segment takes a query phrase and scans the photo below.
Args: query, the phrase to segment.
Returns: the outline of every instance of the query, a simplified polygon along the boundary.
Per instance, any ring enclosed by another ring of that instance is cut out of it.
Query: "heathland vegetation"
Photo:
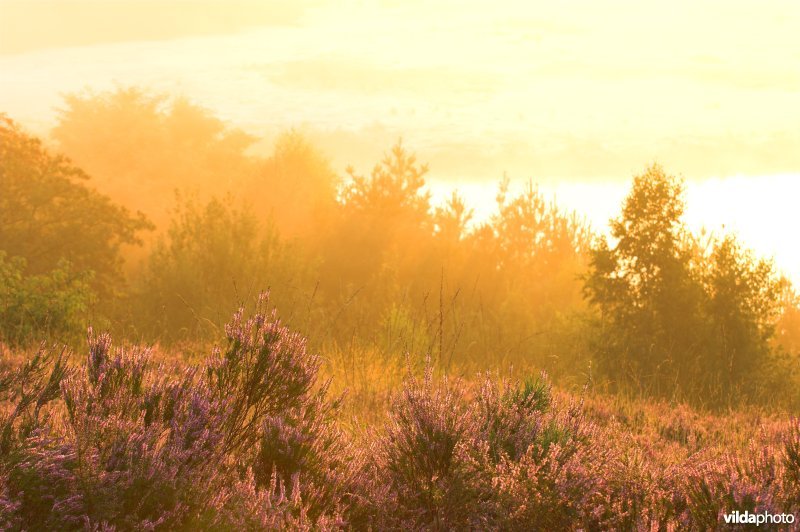
[[[265,155],[263,144],[190,102],[130,89],[67,96],[49,141],[38,140],[6,116],[0,125],[0,526],[15,528],[317,528],[549,529],[714,528],[728,511],[800,513],[800,424],[792,417],[800,408],[800,303],[790,283],[730,235],[692,234],[683,222],[683,181],[654,164],[636,176],[607,237],[576,214],[562,211],[532,184],[515,195],[505,180],[499,183],[494,215],[478,222],[459,194],[436,206],[426,188],[427,168],[400,141],[366,174],[350,167],[342,177],[300,133],[286,132]]]

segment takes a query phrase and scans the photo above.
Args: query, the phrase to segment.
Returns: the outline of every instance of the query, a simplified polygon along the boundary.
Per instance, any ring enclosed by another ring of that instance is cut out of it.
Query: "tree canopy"
[[[776,376],[771,367],[775,362],[771,343],[780,310],[779,281],[769,261],[756,259],[731,236],[703,240],[689,233],[682,219],[685,208],[682,181],[665,173],[660,166],[652,166],[634,179],[632,188],[623,205],[621,215],[611,223],[611,242],[601,239],[593,249],[584,288],[585,296],[600,312],[594,350],[604,376],[616,385],[658,395],[694,399],[701,397],[716,403],[742,400],[746,395],[763,392],[766,375]]]
[[[0,191],[0,249],[11,257],[22,257],[26,263],[26,272],[34,275],[46,273],[60,267],[62,260],[68,261],[76,271],[94,271],[93,288],[102,294],[116,293],[122,281],[120,247],[126,244],[138,244],[141,232],[153,227],[141,213],[133,214],[88,186],[89,176],[64,156],[51,153],[42,144],[40,140],[22,131],[19,126],[6,116],[0,114]]]
[[[144,212],[160,226],[166,226],[175,190],[191,191],[206,201],[216,194],[231,192],[246,183],[255,168],[245,152],[256,139],[238,129],[230,128],[210,112],[184,98],[171,98],[133,87],[106,92],[84,92],[65,95],[65,105],[60,109],[58,123],[51,133],[61,150],[94,177],[96,188],[127,207]]]

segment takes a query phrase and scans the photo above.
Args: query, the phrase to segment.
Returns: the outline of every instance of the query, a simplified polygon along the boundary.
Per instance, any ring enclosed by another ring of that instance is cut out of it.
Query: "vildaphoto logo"
[[[723,515],[724,522],[727,524],[754,524],[757,526],[764,524],[793,524],[795,521],[795,516],[792,514],[772,514],[768,512],[756,513],[734,511]]]

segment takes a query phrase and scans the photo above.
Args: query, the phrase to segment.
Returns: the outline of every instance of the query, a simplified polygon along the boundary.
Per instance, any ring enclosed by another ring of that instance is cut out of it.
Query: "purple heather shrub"
[[[5,458],[3,466],[6,484],[5,490],[6,498],[4,511],[11,505],[10,511],[3,518],[23,524],[22,528],[39,529],[77,528],[81,526],[85,507],[83,495],[74,489],[80,481],[77,471],[78,465],[77,456],[72,446],[61,442],[55,437],[43,434],[44,430],[38,430],[24,441],[24,447],[19,448]]]
[[[506,380],[495,381],[486,376],[477,399],[478,407],[473,414],[481,438],[488,442],[491,460],[496,463],[503,457],[516,461],[529,451],[541,457],[545,455],[552,444],[559,443],[569,448],[571,442],[578,434],[580,419],[561,416],[552,411],[552,393],[547,377],[544,373],[537,378],[526,380],[521,386]]]
[[[783,443],[770,441],[770,435],[765,432],[758,440],[752,441],[746,452],[724,454],[714,459],[708,459],[686,469],[685,493],[688,505],[688,513],[684,522],[695,528],[720,528],[724,514],[735,512],[755,514],[767,512],[771,514],[789,513],[797,516],[800,507],[797,503],[798,485],[791,471],[790,448],[795,437],[793,431],[797,429],[790,424],[785,429]],[[732,530],[738,525],[731,525]]]
[[[389,501],[380,501],[384,511],[389,511],[391,519],[382,526],[438,529],[473,528],[480,525],[482,503],[485,496],[474,488],[481,483],[472,475],[475,471],[465,458],[464,445],[470,443],[476,432],[460,387],[445,380],[438,384],[434,382],[429,364],[421,380],[409,374],[399,395],[394,398],[391,409],[391,415],[386,432],[379,445],[377,459],[381,462],[377,472],[390,486]]]
[[[224,417],[225,450],[231,452],[255,445],[265,420],[269,417],[304,407],[319,370],[319,357],[308,352],[305,338],[283,327],[277,317],[274,308],[269,315],[265,309],[269,298],[265,295],[260,298],[258,307],[252,317],[245,318],[242,310],[238,311],[226,327],[227,345],[223,352],[219,350],[213,355],[206,368],[208,388],[216,399],[226,402],[228,411]]]
[[[282,327],[274,314],[263,313],[264,298],[254,316],[246,319],[240,311],[227,328],[228,348],[214,352],[202,374],[193,367],[180,371],[150,364],[150,351],[136,347],[112,349],[111,337],[90,332],[87,363],[71,372],[45,349],[20,368],[0,375],[0,392],[8,407],[2,417],[3,443],[0,467],[0,519],[11,528],[52,529],[231,529],[241,526],[248,528],[331,528],[340,526],[360,471],[359,461],[333,423],[337,403],[326,400],[327,386],[316,387],[318,359],[306,351],[304,339]],[[57,398],[60,406],[53,415],[41,415]]]
[[[32,357],[18,368],[10,368],[0,375],[0,400],[9,402],[14,407],[5,412],[0,411],[0,453],[6,455],[12,452],[14,447],[23,442],[39,425],[48,423],[51,403],[58,398],[60,383],[68,373],[63,350],[57,355],[43,345]]]
[[[551,530],[572,528],[586,519],[581,513],[588,510],[593,520],[601,520],[606,512],[604,507],[602,515],[593,515],[597,502],[596,498],[602,496],[603,475],[598,474],[601,464],[585,462],[581,453],[567,452],[556,442],[548,450],[546,454],[538,456],[533,446],[518,460],[503,459],[498,466],[493,481],[502,527],[517,530],[526,529]]]
[[[392,401],[385,426],[349,434],[337,423],[341,398],[330,399],[327,382],[318,382],[319,358],[308,350],[304,339],[283,326],[263,297],[250,317],[239,311],[226,329],[226,343],[198,367],[156,365],[149,349],[113,346],[110,336],[90,332],[87,358],[78,368],[68,368],[62,351],[42,347],[25,361],[0,367],[0,529],[169,530],[495,529],[508,530],[719,530],[726,512],[800,513],[800,422],[745,413],[716,416],[665,403],[619,402],[600,396],[576,396],[553,390],[545,375],[520,382],[483,375],[477,385],[435,377],[429,363],[422,377],[409,376]]]
[[[264,422],[252,467],[257,487],[264,487],[277,481],[283,485],[290,496],[294,496],[295,480],[300,478],[303,491],[303,500],[308,516],[316,520],[320,516],[337,514],[350,506],[356,493],[361,489],[364,463],[363,457],[350,443],[335,423],[334,413],[339,403],[326,401],[327,385],[309,397],[302,406],[267,418]]]
[[[782,493],[784,502],[786,506],[785,511],[800,514],[800,419],[795,418],[791,422],[782,441],[783,447],[783,465],[784,469],[783,478],[783,483],[784,489]]]
[[[298,480],[296,475],[290,486],[291,495],[287,494],[286,485],[278,481],[275,475],[266,488],[257,488],[255,479],[251,470],[247,470],[243,478],[237,482],[233,496],[223,508],[224,521],[231,530],[310,530],[315,523],[308,518],[307,509],[302,502]],[[324,517],[318,524],[320,528],[325,529],[327,522]]]
[[[672,408],[669,416],[662,420],[658,428],[659,435],[666,440],[673,441],[690,449],[698,449],[702,444],[706,437],[704,433],[702,424],[698,413],[692,410],[685,405],[682,404]]]
[[[530,381],[515,393],[505,395],[516,399],[517,407],[529,405],[525,418],[537,422],[525,424],[526,446],[516,445],[515,450],[524,449],[522,454],[502,453],[492,481],[498,508],[499,527],[505,529],[625,529],[640,528],[658,517],[646,514],[644,501],[649,490],[655,485],[643,469],[641,461],[611,446],[607,434],[584,418],[581,401],[559,406],[549,399],[536,407],[518,399],[526,396],[525,390],[549,390],[543,376],[534,385]],[[510,426],[520,426],[521,421],[516,419]]]

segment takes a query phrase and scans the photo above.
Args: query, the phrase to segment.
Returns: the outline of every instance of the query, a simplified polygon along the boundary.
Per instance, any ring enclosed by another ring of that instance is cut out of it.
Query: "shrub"
[[[612,245],[604,239],[600,239],[592,251],[589,270],[585,277],[584,294],[599,312],[594,349],[601,370],[611,383],[624,390],[635,390],[656,396],[675,397],[718,408],[741,402],[761,400],[774,385],[790,386],[788,378],[775,370],[780,358],[770,348],[779,313],[779,283],[772,264],[764,260],[758,260],[731,237],[709,240],[704,250],[699,239],[690,234],[682,219],[685,208],[683,182],[654,165],[643,174],[634,178],[632,190],[624,202],[620,218],[611,221]]]
[[[385,478],[391,490],[389,524],[401,527],[447,529],[477,526],[480,522],[480,494],[473,489],[481,484],[471,477],[469,463],[463,453],[464,447],[473,435],[474,430],[459,387],[446,382],[435,384],[429,366],[422,380],[409,375],[399,396],[394,399],[386,433],[379,443],[380,476]]]
[[[0,249],[12,256],[25,258],[29,275],[47,275],[51,271],[64,269],[60,261],[68,259],[76,272],[94,271],[94,275],[89,279],[84,279],[100,297],[120,295],[123,289],[121,246],[140,243],[139,233],[152,227],[142,214],[133,215],[87,185],[88,175],[62,155],[53,154],[44,148],[40,140],[27,134],[16,123],[0,113],[0,191]]]
[[[698,415],[685,407],[625,405],[612,408],[599,397],[575,399],[553,391],[544,375],[521,382],[484,376],[478,384],[434,378],[430,361],[421,379],[409,374],[400,393],[394,396],[383,432],[368,431],[349,439],[336,422],[340,400],[328,399],[328,383],[318,382],[320,358],[307,350],[304,338],[283,326],[262,297],[251,316],[239,310],[226,328],[226,341],[200,366],[155,365],[147,348],[112,348],[110,336],[90,334],[86,362],[75,369],[65,365],[65,352],[43,347],[25,362],[0,372],[0,527],[11,529],[350,529],[653,530],[721,528],[723,514],[732,511],[795,513],[800,512],[800,426],[796,421],[760,419],[747,426],[741,416],[730,419]]]
[[[76,273],[68,262],[61,260],[55,269],[45,274],[26,274],[26,260],[20,257],[7,258],[5,252],[0,251],[0,340],[12,345],[20,345],[29,343],[37,339],[52,337],[71,342],[75,341],[85,325],[89,305],[93,298],[93,293],[89,285],[91,272]]]
[[[247,208],[238,208],[231,197],[214,198],[205,204],[197,204],[193,199],[181,199],[167,234],[160,239],[151,256],[140,289],[140,309],[137,315],[147,317],[146,329],[154,337],[169,341],[191,339],[211,340],[219,335],[226,320],[245,300],[254,299],[260,287],[272,285],[280,296],[285,294],[291,278],[303,270],[288,262],[288,250],[279,240],[272,227],[262,227],[251,210]]]
[[[503,457],[518,460],[533,446],[537,446],[539,454],[544,454],[551,443],[559,439],[562,435],[553,418],[547,415],[551,402],[551,390],[543,375],[540,379],[528,379],[521,388],[508,381],[496,382],[487,377],[484,382],[477,400],[478,404],[476,415],[482,438],[486,440],[492,461],[497,464]]]
[[[4,481],[0,506],[6,524],[22,523],[29,528],[72,528],[175,529],[228,529],[240,524],[306,527],[337,523],[346,507],[345,494],[352,479],[345,472],[358,470],[358,461],[348,456],[340,434],[328,426],[333,406],[326,401],[325,386],[313,393],[319,361],[305,350],[304,340],[281,326],[274,314],[265,314],[263,299],[254,315],[246,320],[240,311],[226,329],[227,347],[211,356],[204,372],[151,365],[147,349],[122,347],[112,351],[110,336],[90,334],[86,364],[71,372],[46,349],[17,371],[5,374],[0,381],[0,394],[14,406],[2,421],[3,437],[0,476]],[[281,456],[300,457],[289,468]],[[274,423],[275,418],[288,420],[286,424]],[[58,398],[59,408],[50,408]]]
[[[786,511],[793,510],[796,514],[800,509],[800,420],[794,419],[783,437],[782,443],[783,467],[783,497],[786,507]]]

